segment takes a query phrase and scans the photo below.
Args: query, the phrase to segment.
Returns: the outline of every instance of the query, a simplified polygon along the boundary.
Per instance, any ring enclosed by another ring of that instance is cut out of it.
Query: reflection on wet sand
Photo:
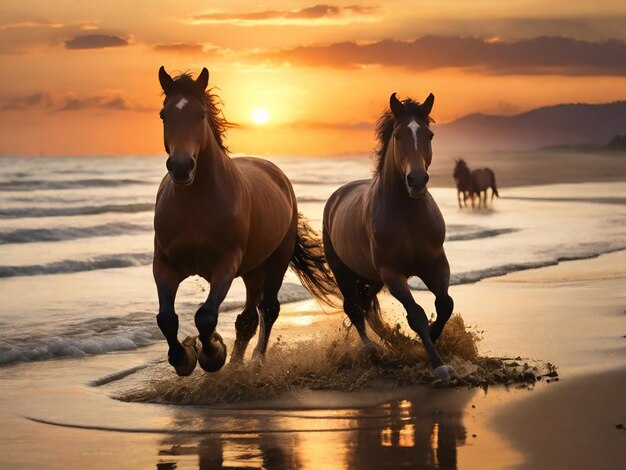
[[[298,468],[399,468],[409,466],[413,468],[457,468],[457,447],[465,445],[467,432],[463,421],[469,402],[478,392],[474,390],[461,390],[437,391],[420,388],[410,399],[393,401],[386,404],[357,409],[332,410],[280,411],[231,410],[228,418],[225,413],[215,414],[211,410],[202,418],[203,422],[195,421],[194,428],[212,433],[203,435],[201,431],[192,435],[185,432],[168,435],[160,443],[156,468],[197,468],[204,469],[249,468],[285,469]],[[173,428],[190,430],[186,410],[181,410],[180,416],[174,416]],[[230,430],[222,434],[216,433],[220,428]]]

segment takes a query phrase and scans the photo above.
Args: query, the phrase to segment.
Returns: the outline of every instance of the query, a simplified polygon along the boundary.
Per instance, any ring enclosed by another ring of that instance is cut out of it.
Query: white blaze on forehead
[[[414,120],[412,120],[407,126],[412,132],[414,140],[415,150],[417,150],[417,131],[420,127],[418,123]]]
[[[182,110],[184,106],[188,103],[188,100],[184,97],[180,99],[180,101],[174,106],[180,110]]]

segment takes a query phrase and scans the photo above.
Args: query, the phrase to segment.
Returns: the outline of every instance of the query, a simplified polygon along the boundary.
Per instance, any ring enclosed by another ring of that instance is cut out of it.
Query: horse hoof
[[[188,336],[182,343],[183,348],[185,352],[185,356],[184,361],[180,364],[174,366],[176,373],[180,376],[189,376],[193,371],[195,369],[198,357],[197,356],[197,352],[195,347],[196,339],[195,337]]]
[[[450,366],[445,364],[443,365],[438,367],[434,369],[433,374],[439,379],[445,381],[449,381],[452,373],[454,373],[454,369]]]
[[[216,350],[215,354],[209,355],[204,352],[200,343],[197,344],[198,352],[198,362],[205,372],[215,372],[221,369],[224,365],[226,361],[227,351],[226,345],[225,345],[221,336],[218,332],[214,332],[211,338],[212,345]]]

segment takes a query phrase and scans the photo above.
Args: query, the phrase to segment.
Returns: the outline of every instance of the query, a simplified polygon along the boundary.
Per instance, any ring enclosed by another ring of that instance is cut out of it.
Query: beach
[[[3,244],[0,248],[0,288],[5,301],[1,313],[0,409],[4,437],[0,442],[0,467],[14,468],[397,468],[403,465],[422,468],[615,468],[624,460],[626,408],[622,398],[626,376],[624,326],[626,265],[624,183],[577,181],[501,186],[501,197],[490,210],[458,210],[454,189],[437,185],[431,190],[449,224],[446,248],[452,264],[455,310],[469,327],[480,331],[480,355],[555,364],[559,377],[544,377],[532,385],[444,388],[427,385],[400,386],[373,382],[349,392],[338,390],[296,390],[284,396],[199,406],[116,400],[117,396],[144,388],[155,370],[173,387],[187,387],[163,362],[167,347],[154,323],[155,297],[149,274],[151,187],[160,177],[162,161],[131,160],[118,168],[110,164],[107,178],[90,174],[86,160],[46,179],[29,170],[30,186],[42,182],[30,200],[9,175],[3,182]],[[343,313],[316,305],[289,274],[284,284],[282,310],[270,340],[271,347],[326,340],[323,335],[341,338],[356,332],[346,330]],[[293,162],[292,174],[301,209],[317,227],[324,199],[346,177],[357,178],[370,172],[367,159],[319,160]],[[193,333],[191,317],[207,286],[193,278],[182,285],[180,297],[181,335]],[[234,285],[220,316],[219,330],[229,342],[233,336],[233,320],[242,297],[241,286]],[[381,300],[387,321],[401,321],[404,317],[398,303],[386,294]],[[415,298],[429,314],[434,311],[432,295],[413,282]],[[130,168],[144,175],[149,184],[132,175],[114,192],[110,183]],[[40,237],[45,227],[47,240],[24,241],[24,237]],[[44,195],[59,205],[35,203]],[[503,180],[512,179],[516,171],[502,170]],[[228,368],[218,375],[228,381]]]
[[[458,303],[466,305],[465,318],[486,330],[483,348],[501,354],[526,354],[554,361],[559,367],[559,382],[539,381],[533,390],[507,388],[437,390],[426,386],[389,391],[387,396],[369,393],[344,394],[333,409],[323,407],[329,397],[322,391],[282,402],[283,410],[274,403],[253,410],[219,406],[215,410],[117,402],[86,383],[138,361],[129,353],[93,357],[86,361],[57,361],[15,366],[3,374],[2,410],[5,433],[0,454],[3,466],[40,469],[44,455],[46,468],[167,468],[220,468],[230,465],[263,466],[270,468],[395,468],[404,458],[431,468],[454,463],[460,468],[509,468],[617,468],[624,457],[624,431],[615,427],[624,421],[626,410],[623,400],[626,371],[624,367],[623,308],[626,253],[622,251],[590,260],[566,262],[561,265],[511,274],[453,290]],[[316,311],[315,303],[306,302],[287,316]],[[567,300],[568,308],[554,308],[555,299]],[[339,313],[324,321],[342,322]],[[511,318],[516,334],[511,335]],[[532,291],[533,304],[527,304]],[[395,304],[387,298],[384,305]],[[279,328],[275,334],[287,334]]]

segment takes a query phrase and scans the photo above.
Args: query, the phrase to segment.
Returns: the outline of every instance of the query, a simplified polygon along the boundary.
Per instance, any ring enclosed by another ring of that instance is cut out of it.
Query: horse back
[[[481,168],[472,171],[471,173],[474,186],[474,190],[477,192],[483,191],[490,187],[491,187],[493,179],[493,172],[488,168]]]

